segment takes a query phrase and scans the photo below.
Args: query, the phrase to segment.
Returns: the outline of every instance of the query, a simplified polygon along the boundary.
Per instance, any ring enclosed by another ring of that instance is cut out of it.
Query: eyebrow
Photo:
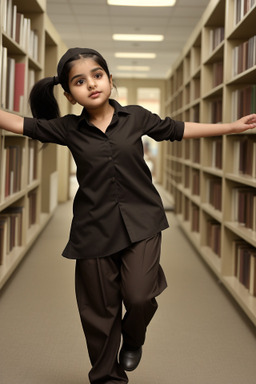
[[[71,82],[75,79],[81,77],[85,76],[83,75],[85,74],[76,74],[78,75],[74,75],[71,79],[70,82]],[[91,73],[97,72],[98,70],[102,70],[103,72],[103,68],[101,67],[95,67],[97,68],[93,68],[91,71]]]

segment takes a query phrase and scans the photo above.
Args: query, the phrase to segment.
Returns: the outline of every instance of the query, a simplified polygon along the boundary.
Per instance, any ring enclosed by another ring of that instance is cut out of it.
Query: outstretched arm
[[[16,115],[12,113],[7,112],[0,110],[0,129],[6,130],[17,134],[23,134],[23,124],[24,120],[23,117]]]
[[[185,122],[184,139],[189,138],[196,138],[212,136],[217,136],[227,134],[236,133],[240,133],[250,129],[256,128],[256,114],[252,114],[244,117],[232,123],[216,124],[207,124],[201,123]]]

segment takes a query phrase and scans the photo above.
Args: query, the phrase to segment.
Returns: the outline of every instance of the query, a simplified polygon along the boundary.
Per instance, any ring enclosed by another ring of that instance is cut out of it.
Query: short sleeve
[[[33,139],[39,140],[44,143],[54,143],[62,145],[66,145],[66,141],[67,131],[65,127],[65,118],[60,118],[49,120],[30,118],[25,117],[24,119],[23,134]]]
[[[184,133],[184,122],[180,121],[176,121],[169,117],[162,119],[156,114],[154,114],[149,111],[145,110],[145,114],[144,117],[145,121],[144,130],[144,134],[148,135],[157,141],[167,140],[174,141],[181,141],[183,137]]]

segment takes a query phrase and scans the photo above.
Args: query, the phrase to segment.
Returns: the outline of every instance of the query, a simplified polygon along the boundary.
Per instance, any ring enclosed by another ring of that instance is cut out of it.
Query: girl
[[[168,117],[162,119],[139,106],[121,107],[116,101],[109,99],[113,83],[105,60],[99,53],[91,49],[81,48],[74,48],[68,50],[60,60],[57,69],[58,76],[41,80],[34,87],[30,96],[31,108],[34,118],[25,118],[2,111],[0,113],[0,128],[28,136],[43,142],[51,142],[68,146],[76,162],[79,188],[74,200],[74,213],[69,240],[63,252],[64,257],[76,260],[76,294],[78,306],[92,368],[89,373],[90,384],[128,383],[126,372],[136,368],[140,360],[147,327],[157,308],[156,298],[167,286],[163,271],[159,263],[161,240],[161,231],[168,227],[166,216],[159,196],[152,183],[151,175],[143,157],[142,135],[147,135],[158,141],[165,140],[177,140],[242,132],[256,127],[256,113],[229,124],[212,124],[186,123],[175,121]],[[53,89],[56,84],[61,84],[65,95],[71,104],[79,103],[84,108],[80,116],[70,115],[60,117],[57,103],[53,95]],[[122,317],[122,302],[126,311]],[[122,335],[122,347],[118,355]]]

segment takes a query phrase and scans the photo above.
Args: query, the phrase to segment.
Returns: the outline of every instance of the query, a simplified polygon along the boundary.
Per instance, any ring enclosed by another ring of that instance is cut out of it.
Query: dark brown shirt
[[[102,257],[115,253],[135,242],[145,239],[167,228],[168,224],[160,197],[153,184],[151,175],[143,156],[142,136],[147,135],[158,141],[165,140],[181,140],[184,132],[184,123],[175,121],[168,117],[162,120],[156,115],[139,106],[129,106],[123,107],[113,100],[109,100],[115,111],[112,120],[105,133],[89,123],[85,109],[80,116],[70,115],[48,121],[31,118],[24,118],[24,135],[43,142],[50,142],[67,146],[73,155],[77,168],[77,176],[79,188],[74,200],[73,217],[69,240],[63,252],[64,257],[75,259]]]

